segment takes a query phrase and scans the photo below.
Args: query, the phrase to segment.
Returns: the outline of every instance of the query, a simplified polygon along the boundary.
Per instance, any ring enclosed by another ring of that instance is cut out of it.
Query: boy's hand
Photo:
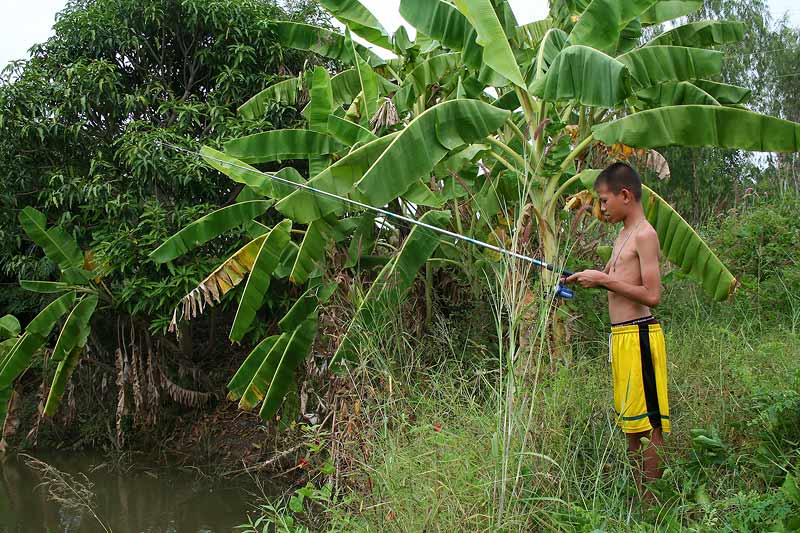
[[[596,270],[587,270],[578,272],[566,278],[565,283],[572,283],[576,282],[585,288],[591,288],[603,286],[608,282],[609,276],[604,272]]]

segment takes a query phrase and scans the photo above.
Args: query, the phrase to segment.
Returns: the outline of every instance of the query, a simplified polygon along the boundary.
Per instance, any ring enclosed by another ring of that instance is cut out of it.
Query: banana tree
[[[346,267],[356,267],[375,250],[376,216],[353,205],[291,184],[302,184],[352,201],[416,215],[469,236],[540,254],[549,262],[558,261],[562,208],[592,204],[592,182],[602,164],[628,156],[663,175],[669,171],[655,148],[676,145],[793,153],[800,145],[800,125],[748,111],[749,90],[718,82],[723,57],[718,48],[743,39],[744,25],[727,20],[681,24],[644,43],[641,30],[689,14],[702,7],[702,1],[614,0],[553,0],[548,18],[520,27],[506,0],[400,0],[400,14],[418,31],[413,42],[403,28],[391,36],[358,0],[318,0],[347,27],[343,35],[288,21],[274,24],[285,46],[312,51],[343,63],[346,69],[333,75],[320,67],[267,88],[240,106],[241,115],[257,116],[275,99],[305,106],[306,129],[269,131],[228,141],[221,152],[208,146],[201,151],[207,163],[244,187],[239,203],[211,215],[219,223],[198,222],[187,228],[189,239],[178,234],[153,253],[155,261],[168,262],[237,225],[246,226],[253,239],[185,297],[172,320],[191,319],[247,278],[230,338],[238,342],[251,325],[270,278],[286,278],[307,290],[288,314],[280,333],[258,344],[229,385],[231,396],[247,409],[266,397],[261,413],[266,419],[278,408],[274,397],[288,390],[292,372],[310,350],[317,308],[332,294],[326,275],[334,249],[347,253]],[[645,214],[658,233],[664,255],[693,277],[716,300],[729,298],[737,280],[697,234],[667,202],[645,186]],[[432,258],[464,264],[462,249],[417,226],[397,253],[389,257],[357,313],[358,322],[373,321],[378,310],[396,303],[421,267]],[[306,159],[310,173],[305,177],[289,166],[271,176],[258,171],[256,165]],[[357,353],[349,331],[333,358],[334,366]],[[397,56],[387,61],[352,40],[351,32]],[[263,213],[273,208],[286,219],[271,228],[264,226]]]

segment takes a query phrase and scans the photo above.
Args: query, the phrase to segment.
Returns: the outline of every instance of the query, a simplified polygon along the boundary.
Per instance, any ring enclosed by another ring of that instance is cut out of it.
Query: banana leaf
[[[69,354],[69,355],[60,360],[55,373],[46,402],[43,413],[47,416],[53,416],[57,410],[62,400],[66,385],[78,364],[83,351],[83,346],[75,346]]]
[[[354,67],[337,74],[331,78],[331,88],[333,95],[333,100],[336,105],[350,104],[362,90],[360,82],[359,72]],[[398,90],[400,87],[376,73],[375,74],[378,84],[379,95],[385,95],[390,94]]]
[[[262,175],[258,170],[236,158],[207,146],[202,146],[200,153],[207,164],[224,174],[236,182],[247,185],[252,190],[259,195],[269,197],[274,197],[273,182],[268,178]]]
[[[229,155],[247,163],[254,164],[276,161],[282,161],[296,159],[305,159],[312,155],[319,155],[335,153],[343,148],[329,136],[315,131],[298,129],[287,129],[283,130],[274,130],[255,134],[231,140],[224,144],[224,151]]]
[[[677,18],[689,15],[703,7],[703,0],[663,0],[658,2],[640,16],[640,22],[644,25],[652,25],[659,24],[673,20]]]
[[[318,305],[328,301],[337,288],[337,283],[333,283],[316,285],[307,289],[305,293],[296,301],[284,317],[278,323],[281,331],[290,333],[296,329],[317,309]]]
[[[387,32],[374,15],[357,0],[319,0],[319,3],[331,13],[335,17],[347,26],[353,32],[373,44],[388,50],[392,50],[391,40]]]
[[[241,394],[238,405],[240,409],[251,411],[264,397],[274,375],[275,369],[287,347],[293,333],[289,332],[280,335],[271,346],[247,385],[241,390]]]
[[[157,263],[164,263],[175,259],[222,234],[227,231],[244,224],[267,211],[274,202],[257,200],[233,204],[213,212],[190,224],[171,237],[150,254],[150,258]]]
[[[549,17],[544,19],[525,24],[518,27],[517,30],[518,39],[526,45],[532,48],[537,48],[544,39],[547,32],[553,29],[553,20]]]
[[[291,226],[291,221],[286,220],[274,227],[264,238],[257,255],[251,266],[246,284],[240,300],[229,337],[233,342],[240,342],[255,317],[257,312],[263,304],[263,299],[270,282],[270,277],[279,263],[282,252],[290,239],[289,230]]]
[[[391,133],[353,151],[310,180],[307,184],[314,188],[349,198],[353,192],[355,181],[361,177],[379,157],[400,133]],[[306,190],[297,190],[277,203],[276,209],[285,216],[300,224],[308,224],[315,220],[331,214],[340,214],[351,208],[339,200],[331,198]],[[356,200],[364,199],[356,196]]]
[[[272,372],[272,378],[265,392],[261,409],[259,414],[262,419],[266,421],[273,417],[279,408],[293,380],[294,372],[309,354],[317,334],[318,320],[315,312],[311,317],[302,323],[292,334],[283,353],[274,366],[270,365],[268,370]],[[270,362],[271,357],[275,352],[271,351],[264,363]]]
[[[643,185],[642,204],[647,218],[658,234],[662,253],[674,264],[681,268],[682,272],[701,284],[704,290],[716,301],[722,301],[732,295],[737,285],[737,280],[690,225],[660,196],[647,187]]]
[[[737,105],[742,104],[751,98],[751,90],[749,89],[732,85],[706,80],[696,79],[692,83],[696,86],[710,95],[722,105]]]
[[[46,338],[35,333],[30,333],[26,331],[17,340],[11,349],[0,362],[0,390],[9,388],[17,377],[28,368],[35,352],[44,345]]]
[[[393,99],[398,110],[402,112],[410,108],[418,96],[424,94],[427,89],[435,84],[439,84],[447,76],[461,67],[461,53],[448,53],[435,56],[418,64],[404,79],[399,91],[395,95]]]
[[[238,108],[237,113],[246,119],[256,119],[266,116],[267,107],[269,103],[276,103],[294,106],[298,105],[300,93],[303,88],[303,80],[298,77],[293,77],[275,83],[256,94]]]
[[[451,4],[438,0],[401,0],[399,10],[402,17],[421,33],[426,35],[440,42],[448,48],[459,51],[464,49],[470,39],[474,40],[476,35],[468,19]],[[471,67],[475,65],[467,63]]]
[[[639,112],[607,124],[594,127],[594,138],[608,145],[620,143],[637,148],[647,148],[671,146],[708,146],[755,151],[774,152],[800,152],[800,124],[739,109],[720,106],[689,105],[668,107]]]
[[[302,23],[279,21],[272,23],[282,45],[294,49],[311,51],[323,56],[353,64],[352,48],[348,47],[343,35],[323,28]],[[366,59],[371,66],[378,66],[386,64],[385,60],[364,46],[356,44],[356,48],[359,54]]]
[[[318,65],[313,71],[311,89],[311,98],[308,105],[305,109],[303,114],[307,119],[311,130],[321,133],[327,133],[327,129],[328,117],[335,107],[333,100],[333,96],[331,86],[331,79],[326,69]]]
[[[414,226],[398,253],[381,271],[358,308],[350,325],[330,363],[330,367],[335,370],[343,363],[342,359],[354,360],[357,351],[356,341],[361,329],[374,332],[380,317],[386,311],[396,310],[402,297],[412,285],[418,272],[440,244],[439,236],[431,230],[420,226]],[[450,220],[450,211],[429,211],[420,218],[422,222],[442,227]]]
[[[455,4],[459,11],[466,16],[469,22],[474,28],[477,34],[476,42],[483,47],[483,62],[503,77],[520,87],[525,88],[525,83],[508,39],[492,4],[489,0],[455,0]]]
[[[691,105],[719,105],[720,103],[704,90],[689,82],[681,81],[683,82],[670,82],[639,90],[635,93],[637,97],[655,107]]]
[[[47,337],[60,319],[72,306],[75,301],[76,295],[75,291],[71,291],[54,300],[33,318],[26,328],[26,331],[43,337]]]
[[[253,349],[230,381],[227,386],[229,393],[227,397],[230,401],[236,401],[240,399],[251,382],[253,378],[269,352],[280,337],[280,335],[274,335],[263,340]]]
[[[583,105],[609,108],[619,106],[631,93],[630,73],[623,63],[597,50],[584,46],[573,45],[566,48],[558,55],[544,77],[534,81],[529,89],[531,93],[548,101],[559,101],[574,100]]]
[[[369,143],[379,138],[369,130],[355,123],[339,117],[335,115],[329,115],[327,127],[329,134],[340,143],[349,146],[359,143]]]
[[[562,30],[558,28],[554,28],[547,31],[542,40],[537,52],[528,77],[529,84],[533,81],[543,78],[556,58],[567,45],[568,35]]]
[[[676,46],[648,46],[640,48],[619,56],[616,59],[628,67],[636,88],[652,87],[665,82],[674,82],[713,76],[721,72],[723,53],[718,51]]]
[[[63,292],[69,289],[70,285],[64,282],[39,281],[37,280],[20,280],[20,286],[24,289],[33,292],[45,294],[53,294]]]
[[[352,237],[348,249],[348,259],[344,266],[346,268],[351,268],[357,265],[362,256],[371,254],[376,242],[375,233],[375,221],[372,215],[368,214],[361,217]]]
[[[364,175],[354,186],[372,205],[384,205],[410,188],[417,180],[427,177],[437,164],[452,150],[481,140],[501,127],[511,113],[476,100],[453,100],[436,105],[417,117],[402,130]]]
[[[670,30],[656,37],[646,44],[646,46],[665,45],[696,47],[702,48],[739,42],[744,38],[745,25],[741,22],[727,21],[701,21],[686,24]]]
[[[9,314],[0,318],[0,342],[10,338],[18,336],[21,330],[20,324],[18,320],[15,316]]]
[[[435,208],[440,208],[444,205],[445,201],[444,197],[441,194],[433,192],[421,179],[413,183],[401,196],[401,198],[418,206],[423,206]]]
[[[97,296],[91,295],[80,300],[74,307],[68,316],[62,328],[53,351],[51,358],[54,361],[60,362],[77,347],[82,348],[85,344],[90,332],[90,321],[98,302]]]
[[[328,243],[331,239],[331,235],[332,229],[329,223],[322,219],[317,219],[310,224],[307,229],[291,272],[289,278],[291,282],[297,285],[302,285],[308,280],[309,276],[321,268],[324,258]]]
[[[569,35],[570,44],[587,46],[608,54],[616,52],[622,31],[633,21],[655,4],[658,0],[593,0],[583,12]]]
[[[359,106],[359,114],[361,118],[361,123],[365,125],[369,125],[372,118],[377,111],[379,93],[377,76],[369,65],[356,50],[354,41],[352,41],[349,31],[346,31],[346,42],[351,46],[357,73],[358,74],[361,98],[358,100]]]
[[[63,269],[83,266],[83,255],[74,239],[59,226],[55,226],[47,230],[46,225],[46,215],[27,205],[19,214],[19,220],[24,230],[31,240],[43,249],[47,257]]]

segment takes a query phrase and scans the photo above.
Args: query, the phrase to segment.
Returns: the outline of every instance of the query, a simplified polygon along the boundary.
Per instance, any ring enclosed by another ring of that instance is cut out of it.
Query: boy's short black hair
[[[640,175],[632,167],[625,163],[617,162],[612,164],[602,171],[595,180],[594,187],[596,189],[602,184],[606,185],[611,192],[618,195],[624,189],[628,189],[634,196],[637,201],[641,201],[642,191],[642,181]]]

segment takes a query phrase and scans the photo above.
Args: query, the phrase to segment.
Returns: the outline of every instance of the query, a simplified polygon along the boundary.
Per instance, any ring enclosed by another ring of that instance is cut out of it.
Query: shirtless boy
[[[615,224],[622,221],[623,227],[615,243],[611,258],[603,271],[586,270],[567,277],[566,282],[576,282],[585,287],[602,287],[608,290],[609,313],[612,324],[609,344],[614,386],[614,406],[618,424],[627,436],[628,449],[631,454],[639,451],[642,437],[649,437],[650,444],[644,451],[644,481],[637,475],[637,485],[660,478],[661,470],[658,452],[663,443],[663,433],[671,432],[667,393],[666,356],[664,338],[660,325],[651,314],[651,309],[660,303],[661,285],[659,266],[659,241],[656,232],[646,219],[641,202],[642,183],[639,175],[628,165],[616,162],[604,170],[595,181],[594,187],[601,203],[601,209],[608,222]],[[648,490],[647,499],[653,499]]]

